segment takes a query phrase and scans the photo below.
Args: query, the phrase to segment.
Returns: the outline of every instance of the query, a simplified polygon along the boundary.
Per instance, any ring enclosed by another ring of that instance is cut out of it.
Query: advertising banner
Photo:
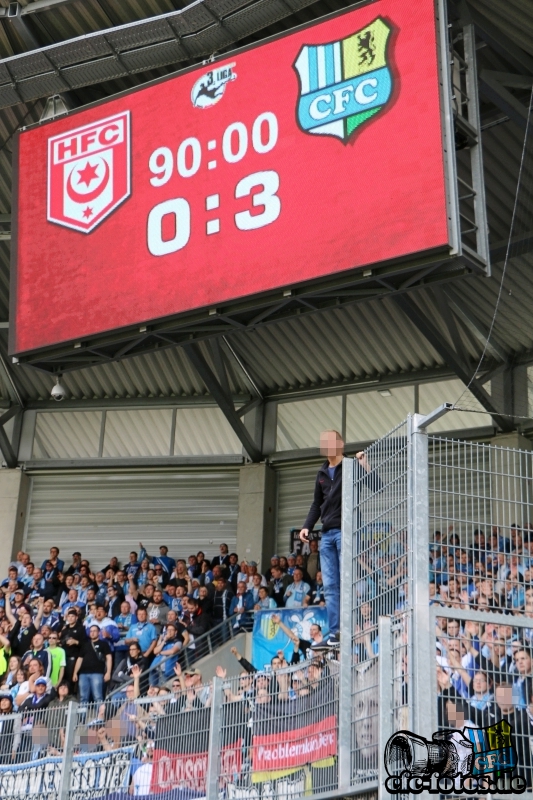
[[[283,651],[287,661],[290,663],[294,649],[294,645],[286,633],[272,619],[273,614],[278,614],[283,624],[294,632],[302,640],[310,641],[310,628],[313,623],[321,626],[323,637],[327,638],[329,631],[327,613],[325,606],[314,606],[309,608],[293,609],[280,608],[273,611],[264,611],[254,614],[254,624],[252,636],[252,660],[255,667],[260,670],[270,667],[271,660],[279,650]]]
[[[17,355],[68,342],[78,343],[108,332],[172,318],[196,310],[214,313],[221,304],[424,252],[448,252],[449,244],[434,0],[377,0],[183,72],[24,131],[17,136],[15,151],[10,350]]]

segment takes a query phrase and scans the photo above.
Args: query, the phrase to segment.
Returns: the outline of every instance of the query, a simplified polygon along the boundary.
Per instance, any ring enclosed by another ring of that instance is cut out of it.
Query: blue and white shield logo
[[[322,45],[307,45],[303,46],[294,64],[300,79],[300,95],[297,108],[298,125],[307,133],[332,135],[347,143],[357,129],[384,109],[388,104],[392,94],[393,80],[388,60],[387,46],[392,28],[379,16],[370,24],[342,40]]]

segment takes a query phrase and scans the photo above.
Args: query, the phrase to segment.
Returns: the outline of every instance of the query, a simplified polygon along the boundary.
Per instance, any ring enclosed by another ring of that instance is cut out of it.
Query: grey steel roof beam
[[[508,63],[520,72],[524,71],[529,74],[533,74],[533,58],[524,51],[511,39],[503,33],[501,29],[497,27],[470,5],[467,2],[466,6],[470,18],[475,26],[476,34],[484,41],[496,52],[505,58]]]
[[[0,108],[113,79],[212,55],[279,20],[291,16],[294,11],[312,4],[317,0],[232,0],[214,7],[212,0],[195,0],[184,8],[38,48],[38,50],[10,57],[0,62]],[[45,5],[31,4],[22,8],[17,16],[19,23],[23,24],[25,14],[55,7],[51,0]]]
[[[402,294],[393,297],[394,302],[401,308],[413,324],[417,327],[434,349],[446,362],[484,408],[490,415],[503,432],[512,432],[515,428],[512,419],[503,416],[495,406],[492,399],[485,389],[475,381],[471,382],[471,375],[454,350],[444,341],[441,333],[419,308],[412,298]]]
[[[524,130],[526,129],[528,116],[528,109],[498,80],[493,75],[491,71],[482,69],[479,80],[480,86],[480,91],[499,109]]]
[[[23,19],[21,14],[23,7],[17,2],[10,2],[5,11],[4,19],[8,20],[9,22],[17,32],[20,38],[24,43],[28,50],[33,50],[39,48],[40,44],[36,39],[33,33],[28,26],[27,22]]]
[[[33,2],[27,3],[29,4],[22,9],[22,15],[26,15],[53,10],[62,6],[77,2],[80,0],[33,0]]]
[[[17,465],[17,457],[15,453],[3,426],[4,425],[0,425],[0,450],[2,453],[5,462],[8,468],[15,468]]]
[[[184,345],[183,349],[193,366],[222,411],[241,442],[250,459],[254,462],[258,462],[262,459],[261,451],[253,440],[238,414],[231,399],[226,393],[207,363],[197,344]]]
[[[482,346],[486,344],[487,350],[492,356],[503,363],[508,364],[509,360],[508,354],[498,345],[489,339],[489,329],[482,325],[472,312],[470,308],[450,290],[443,290],[447,297],[451,308],[458,317],[468,328]]]

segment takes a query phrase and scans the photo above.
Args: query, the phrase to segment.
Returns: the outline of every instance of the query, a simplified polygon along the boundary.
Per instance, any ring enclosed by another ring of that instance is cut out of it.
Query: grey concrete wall
[[[10,562],[22,545],[27,509],[27,504],[30,481],[27,475],[18,469],[1,469],[0,474],[0,577],[5,577]]]
[[[271,556],[274,551],[275,543],[275,513],[276,491],[276,475],[273,469],[265,464],[250,464],[240,468],[238,520],[237,527],[237,552],[240,559],[255,560],[264,571],[269,565]]]

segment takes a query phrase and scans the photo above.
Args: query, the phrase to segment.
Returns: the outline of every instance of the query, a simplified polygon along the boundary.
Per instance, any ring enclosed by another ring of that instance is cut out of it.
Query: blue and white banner
[[[133,752],[132,746],[108,752],[98,752],[74,755],[70,775],[70,800],[93,800],[106,797],[115,792],[127,792],[130,780],[130,769]],[[61,756],[52,756],[20,764],[0,765],[0,797],[12,800],[56,800],[60,786],[62,763]]]
[[[280,609],[259,612],[255,614],[252,641],[252,663],[258,669],[269,668],[271,660],[279,650],[283,651],[287,661],[290,662],[294,650],[294,646],[290,638],[272,618],[276,613],[280,616],[282,623],[297,635],[301,640],[311,640],[310,629],[312,624],[319,624],[325,639],[329,633],[327,610],[323,605],[299,609]]]

